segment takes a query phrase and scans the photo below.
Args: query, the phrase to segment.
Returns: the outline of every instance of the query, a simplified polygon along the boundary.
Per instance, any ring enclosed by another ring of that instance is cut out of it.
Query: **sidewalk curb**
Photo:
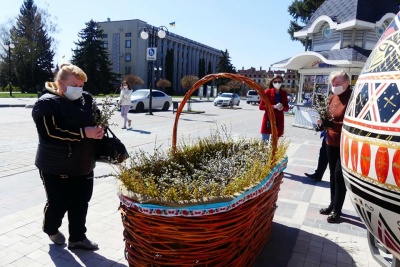
[[[33,107],[33,105],[19,104],[0,104],[0,108],[11,107]]]

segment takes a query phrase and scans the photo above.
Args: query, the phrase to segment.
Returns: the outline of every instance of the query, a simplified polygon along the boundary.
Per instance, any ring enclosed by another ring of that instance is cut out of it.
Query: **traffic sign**
[[[149,48],[147,48],[146,60],[157,60],[157,48],[151,47]]]

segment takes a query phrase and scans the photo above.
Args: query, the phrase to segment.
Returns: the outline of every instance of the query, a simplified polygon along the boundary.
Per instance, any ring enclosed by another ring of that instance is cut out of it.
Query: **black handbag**
[[[97,140],[96,147],[96,161],[104,161],[109,162],[114,164],[121,163],[126,160],[129,156],[125,146],[107,126],[105,129],[103,138],[101,140]]]

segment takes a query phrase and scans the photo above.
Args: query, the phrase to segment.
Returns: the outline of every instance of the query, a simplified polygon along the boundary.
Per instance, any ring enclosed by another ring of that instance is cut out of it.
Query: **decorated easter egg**
[[[400,124],[400,52],[400,12],[390,24],[372,51],[354,86],[351,98],[348,104],[343,122],[341,148],[342,154],[342,168],[347,189],[356,211],[370,233],[396,258],[400,260]],[[348,161],[350,157],[350,165]]]
[[[344,148],[342,149],[341,150],[344,155],[343,154],[345,166],[348,166],[349,158],[349,139],[347,138],[343,135],[342,134],[344,142],[344,143],[342,141],[342,145],[343,143],[344,145]]]
[[[370,164],[371,154],[370,145],[368,144],[363,144],[362,146],[360,160],[361,173],[365,176],[368,176],[370,168]]]
[[[400,150],[396,150],[396,151],[393,157],[392,166],[392,172],[395,180],[395,184],[396,182],[397,186],[400,186]]]
[[[358,161],[358,142],[355,140],[352,141],[351,149],[350,154],[351,152],[351,157],[352,169],[355,171],[357,171]]]

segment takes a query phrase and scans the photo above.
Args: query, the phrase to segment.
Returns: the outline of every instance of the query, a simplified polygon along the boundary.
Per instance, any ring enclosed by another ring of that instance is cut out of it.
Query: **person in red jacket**
[[[349,76],[345,71],[335,71],[330,74],[329,80],[332,86],[332,95],[329,102],[329,112],[331,119],[323,119],[318,121],[317,130],[326,130],[326,147],[330,172],[330,203],[327,207],[320,210],[320,214],[329,215],[327,218],[327,222],[332,223],[338,223],[340,220],[341,212],[345,198],[346,192],[346,188],[342,171],[340,156],[340,140],[344,117],[346,108],[352,93]]]
[[[275,116],[275,122],[278,132],[278,137],[282,136],[284,132],[284,111],[288,111],[289,109],[287,94],[287,92],[281,89],[283,81],[283,77],[276,74],[270,82],[268,87],[265,91],[265,94],[270,103],[273,107],[274,112]],[[262,121],[261,130],[262,140],[268,142],[270,138],[271,132],[271,124],[268,113],[266,110],[266,103],[261,98],[259,109],[265,111]]]

